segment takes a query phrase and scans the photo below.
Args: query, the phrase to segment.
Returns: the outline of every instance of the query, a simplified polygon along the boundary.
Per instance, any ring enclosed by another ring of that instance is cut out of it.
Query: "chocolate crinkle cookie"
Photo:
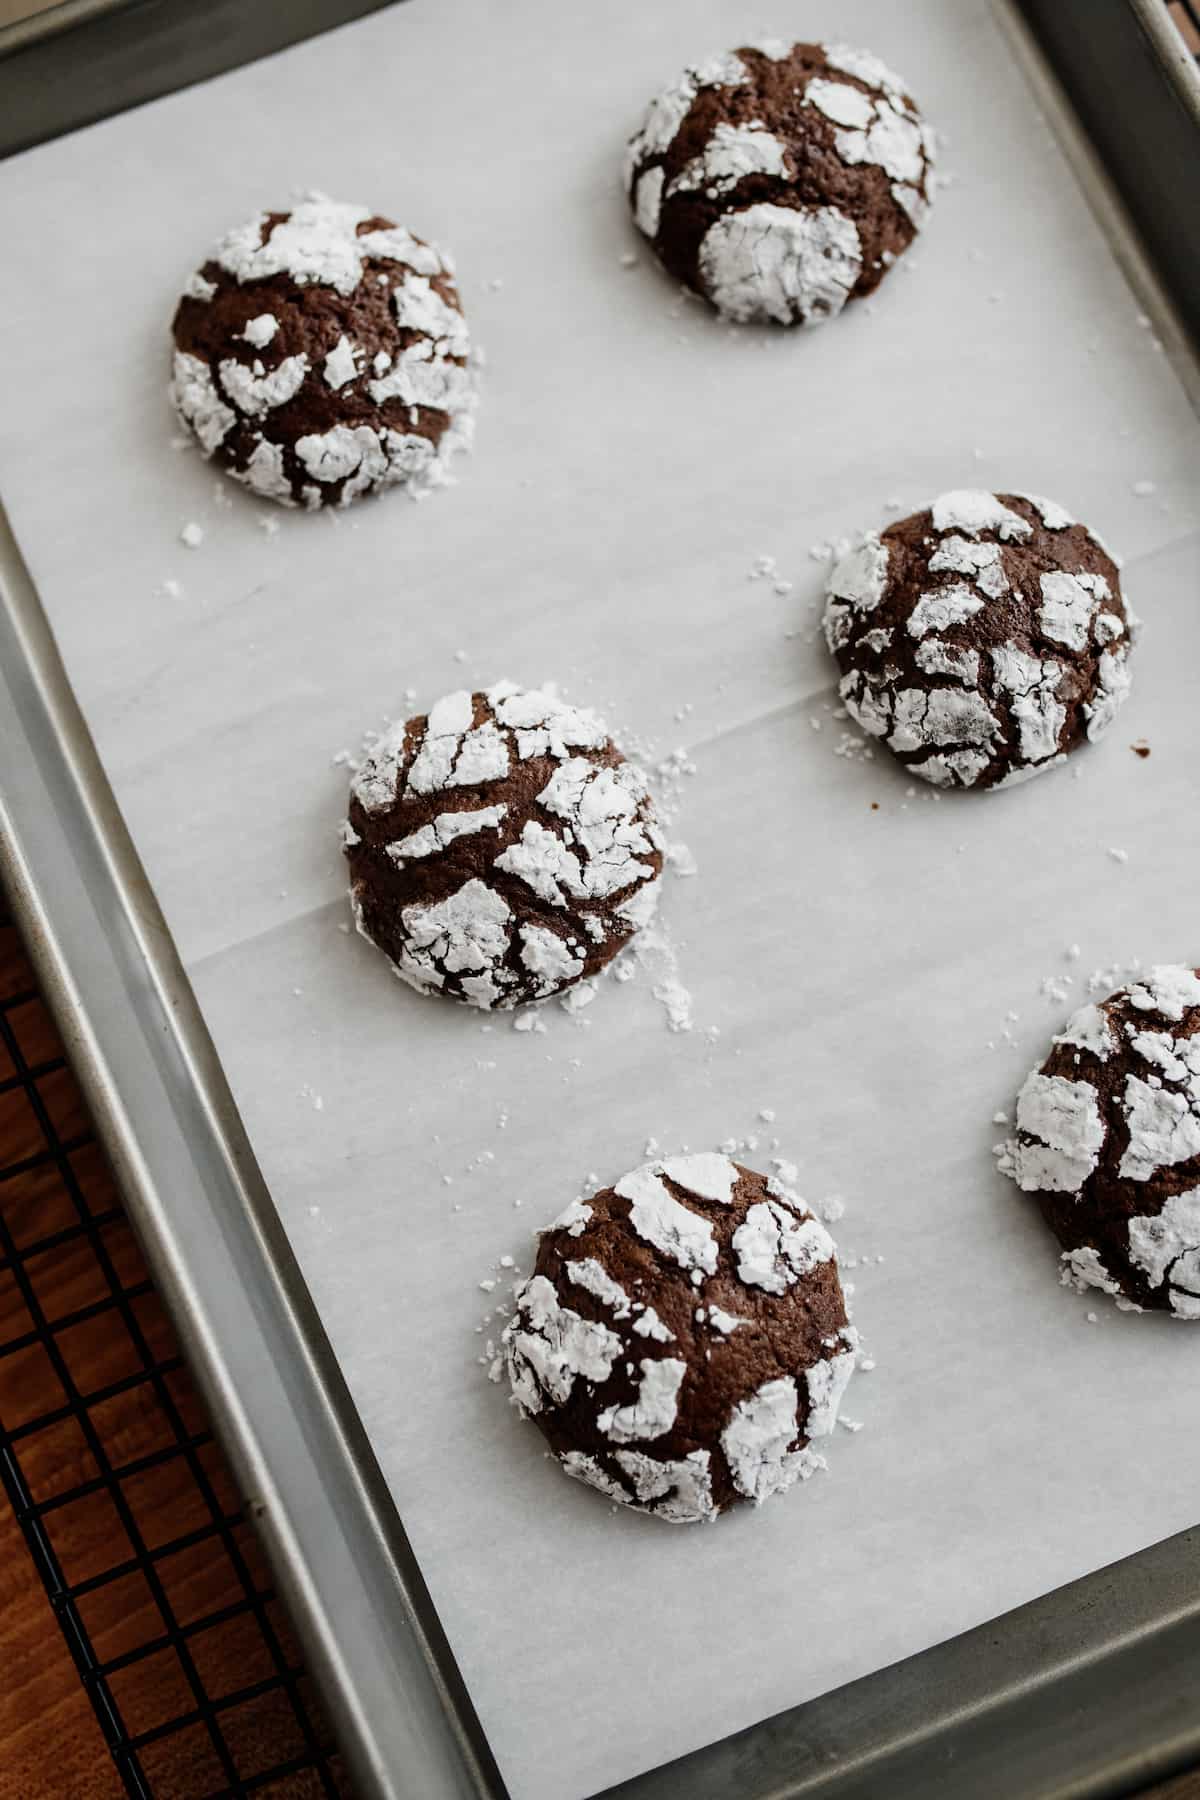
[[[655,99],[626,153],[625,185],[638,227],[649,238],[666,269],[732,321],[814,325],[839,313],[847,300],[870,294],[925,221],[932,196],[933,137],[900,79],[871,54],[845,46],[770,41],[744,47],[689,68]]]
[[[204,452],[257,494],[289,506],[344,506],[359,496],[396,484],[419,496],[445,481],[449,458],[472,441],[474,394],[467,330],[447,255],[365,207],[313,195],[288,212],[264,212],[228,234],[189,282],[175,315],[172,401]]]
[[[344,837],[358,930],[388,955],[395,973],[412,986],[490,1010],[543,999],[603,969],[655,911],[664,850],[644,775],[621,755],[600,719],[547,691],[527,690],[503,681],[483,693],[450,693],[424,714],[387,729],[354,779]]]
[[[1062,1283],[1109,1293],[1124,1310],[1159,1309],[1181,1319],[1200,1320],[1200,970],[1164,965],[1100,1003],[1086,1006],[1073,1016],[1041,1067],[1030,1074],[1018,1095],[1015,1136],[1000,1148],[1000,1168],[1036,1199],[1062,1246]]]
[[[869,734],[882,739],[911,773],[942,788],[1012,786],[1054,766],[1086,739],[1095,740],[1108,727],[1129,690],[1128,651],[1138,623],[1122,598],[1117,565],[1096,537],[1055,503],[1033,496],[960,491],[942,495],[927,509],[865,536],[837,562],[829,581],[824,620],[825,638],[843,673],[838,690],[849,715]]]
[[[644,1166],[587,1200],[575,1200],[539,1240],[534,1273],[521,1287],[501,1344],[515,1402],[542,1432],[565,1471],[608,1497],[674,1523],[708,1522],[740,1501],[761,1502],[825,1465],[810,1443],[831,1433],[856,1359],[858,1335],[849,1323],[831,1237],[786,1188],[715,1153],[677,1155]]]

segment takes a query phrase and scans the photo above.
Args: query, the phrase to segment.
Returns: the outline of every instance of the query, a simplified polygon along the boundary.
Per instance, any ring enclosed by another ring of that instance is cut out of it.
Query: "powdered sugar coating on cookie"
[[[365,207],[341,204],[314,193],[287,212],[262,213],[227,234],[185,289],[174,319],[173,402],[203,450],[258,495],[288,505],[341,506],[366,493],[397,485],[419,497],[445,482],[450,459],[471,443],[475,394],[469,339],[448,256]]]
[[[626,151],[625,184],[635,221],[672,274],[710,300],[720,314],[738,322],[815,325],[840,313],[847,300],[871,293],[926,220],[932,197],[933,137],[900,81],[873,56],[841,46],[774,42],[753,44],[689,69],[656,97]]]
[[[695,1153],[652,1161],[624,1178],[570,1210],[540,1238],[534,1273],[516,1293],[516,1309],[501,1346],[519,1411],[536,1423],[567,1473],[611,1498],[674,1523],[710,1521],[739,1501],[760,1502],[824,1466],[811,1441],[831,1435],[857,1356],[857,1333],[847,1319],[832,1240],[794,1194],[716,1153]],[[757,1246],[746,1275],[747,1232]]]
[[[912,773],[939,787],[998,787],[1016,784],[1058,764],[1075,746],[1103,735],[1130,690],[1127,656],[1137,627],[1123,600],[1117,566],[1095,537],[1053,502],[1028,496],[960,489],[940,496],[929,509],[864,536],[838,560],[828,582],[824,622],[826,641],[842,672],[838,691],[847,710],[864,731],[883,740]]]
[[[642,771],[621,756],[598,717],[546,690],[525,690],[503,681],[481,694],[464,690],[443,697],[424,715],[388,727],[353,779],[344,848],[351,870],[352,903],[360,931],[387,954],[398,977],[424,993],[437,992],[487,1010],[541,1000],[599,972],[652,914],[663,864],[663,843]]]
[[[1001,1149],[1000,1166],[1024,1191],[1035,1195],[1062,1245],[1063,1284],[1109,1293],[1127,1310],[1160,1309],[1184,1319],[1200,1318],[1200,973],[1186,966],[1164,965],[1100,1003],[1082,1007],[1055,1038],[1048,1060],[1028,1077],[1018,1097],[1015,1134]]]

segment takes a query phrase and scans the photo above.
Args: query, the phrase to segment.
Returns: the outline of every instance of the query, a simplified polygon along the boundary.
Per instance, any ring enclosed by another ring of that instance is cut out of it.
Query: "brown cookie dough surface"
[[[831,1237],[786,1188],[713,1152],[673,1156],[645,1166],[586,1200],[576,1200],[540,1238],[534,1272],[518,1292],[516,1311],[504,1333],[503,1352],[516,1403],[541,1431],[566,1472],[613,1499],[676,1523],[709,1521],[740,1501],[761,1502],[824,1465],[809,1443],[831,1433],[856,1357],[857,1334],[848,1321]]]
[[[598,717],[551,694],[502,682],[485,692],[448,694],[425,714],[397,724],[382,736],[353,781],[344,843],[350,867],[352,904],[360,931],[389,956],[395,973],[419,991],[440,993],[484,1009],[508,1008],[545,998],[603,969],[655,911],[664,847],[642,771],[623,757]]]
[[[829,580],[824,618],[825,638],[843,673],[838,690],[850,716],[869,734],[881,738],[910,772],[939,787],[1006,787],[1031,778],[1106,730],[1129,691],[1128,651],[1138,623],[1124,603],[1116,564],[1096,537],[1053,502],[1031,496],[964,490],[941,495],[930,508],[865,536],[838,561]]]
[[[1075,1013],[1043,1064],[1024,1083],[1017,1102],[1015,1136],[1001,1148],[1000,1168],[1036,1199],[1062,1246],[1062,1283],[1109,1293],[1126,1310],[1159,1309],[1184,1319],[1200,1319],[1200,971],[1173,965],[1153,968],[1146,977]]]
[[[814,325],[839,313],[848,299],[869,295],[924,222],[932,196],[933,137],[902,83],[876,56],[847,46],[773,42],[746,47],[689,68],[654,100],[626,153],[625,184],[636,221],[668,271],[734,321]]]
[[[419,496],[445,481],[449,458],[471,443],[474,397],[468,338],[449,258],[401,227],[363,207],[311,196],[288,212],[264,212],[228,234],[191,279],[175,313],[172,397],[177,411],[208,455],[257,494],[289,506],[343,506],[359,496],[395,484]]]

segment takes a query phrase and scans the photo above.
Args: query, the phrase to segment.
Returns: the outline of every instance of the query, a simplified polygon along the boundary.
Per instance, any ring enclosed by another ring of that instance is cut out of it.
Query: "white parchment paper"
[[[59,637],[73,681],[206,1013],[267,1177],[396,1498],[497,1756],[518,1800],[570,1800],[922,1648],[1196,1521],[1200,1438],[1193,1428],[1200,1333],[1166,1319],[1126,1317],[1060,1290],[1049,1235],[992,1165],[993,1120],[1099,965],[1200,957],[1196,904],[1197,427],[982,0],[850,1],[749,19],[736,0],[565,8],[551,0],[417,0],[0,167],[0,487]],[[867,1429],[832,1443],[829,1474],[764,1509],[690,1531],[620,1513],[558,1475],[479,1369],[487,1278],[594,1173],[608,1181],[638,1162],[650,1133],[669,1147],[750,1135],[798,1162],[810,1198],[841,1191],[857,1318],[879,1367],[855,1379],[845,1409]],[[557,680],[628,733],[693,757],[679,823],[700,871],[665,899],[694,1001],[696,1030],[671,1036],[643,982],[609,983],[579,1020],[553,1008],[540,1035],[414,996],[348,935],[336,829],[345,786],[330,757],[405,702],[502,676]],[[267,513],[169,440],[166,331],[178,286],[226,225],[306,184],[368,203],[455,250],[471,322],[488,351],[477,451],[454,488],[417,507],[395,494],[339,519]],[[1125,553],[1128,592],[1147,622],[1131,702],[1106,741],[1062,771],[1000,797],[913,794],[890,763],[838,757],[830,665],[814,633],[821,571],[808,546],[965,484],[1054,495]],[[925,237],[872,302],[814,333],[731,333],[677,293],[636,247],[614,174],[645,97],[685,60],[766,30],[865,42],[900,68],[949,140],[947,189]],[[792,593],[747,578],[759,556],[775,556]]]

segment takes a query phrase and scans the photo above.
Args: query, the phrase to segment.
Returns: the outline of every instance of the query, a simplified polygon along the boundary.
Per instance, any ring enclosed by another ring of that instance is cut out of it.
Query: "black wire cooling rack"
[[[0,1477],[125,1790],[140,1800],[216,1800],[241,1795],[346,1796],[349,1792],[288,1624],[135,1244],[76,1087],[6,910],[0,909],[0,1157],[0,1264]]]

